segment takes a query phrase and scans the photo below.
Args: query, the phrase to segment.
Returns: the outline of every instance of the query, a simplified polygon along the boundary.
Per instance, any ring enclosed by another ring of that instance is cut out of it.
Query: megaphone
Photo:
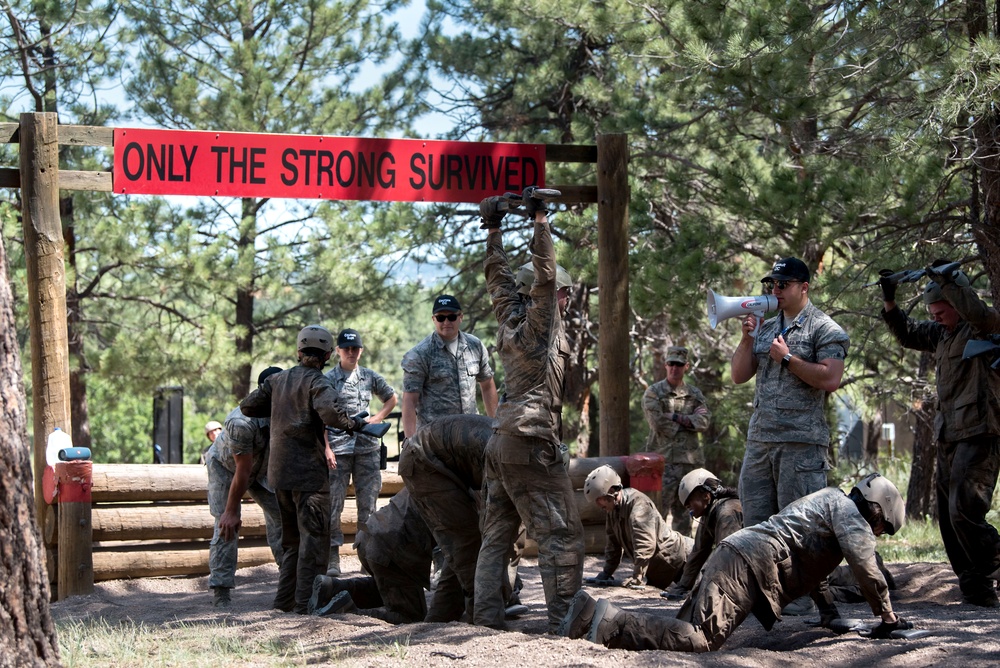
[[[710,326],[714,329],[718,323],[725,319],[752,314],[757,317],[757,324],[752,334],[755,339],[758,333],[765,312],[777,310],[778,306],[777,298],[772,295],[732,297],[718,295],[709,288],[707,298],[707,309]]]

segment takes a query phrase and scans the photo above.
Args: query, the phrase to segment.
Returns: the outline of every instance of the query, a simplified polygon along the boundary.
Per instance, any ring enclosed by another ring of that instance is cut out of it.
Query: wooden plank
[[[561,203],[571,204],[584,203],[598,203],[598,190],[596,186],[563,185],[559,184],[547,184],[546,187],[553,188],[559,190],[562,194],[559,198],[555,198],[553,201]]]
[[[596,163],[598,160],[598,147],[593,145],[546,144],[546,162],[557,162]]]
[[[19,123],[0,123],[0,143],[19,143]]]
[[[20,188],[21,182],[19,169],[0,167],[0,187],[9,188]]]
[[[109,147],[113,145],[113,136],[114,128],[99,126],[59,125],[59,144],[64,145],[87,146],[98,146]]]
[[[107,171],[93,171],[59,170],[59,188],[65,190],[107,192],[113,191],[112,173]]]
[[[94,581],[177,575],[205,575],[209,573],[209,550],[207,542],[198,542],[185,549],[151,549],[147,546],[141,551],[118,550],[106,551],[94,551]],[[273,563],[274,559],[269,547],[265,546],[239,546],[237,568],[256,566]]]

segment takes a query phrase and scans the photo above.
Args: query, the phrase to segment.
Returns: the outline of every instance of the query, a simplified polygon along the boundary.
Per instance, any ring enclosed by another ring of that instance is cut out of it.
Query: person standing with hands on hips
[[[763,322],[756,337],[757,320],[752,314],[743,321],[742,338],[732,358],[731,379],[741,385],[756,376],[754,411],[748,426],[746,448],[739,481],[739,492],[743,507],[744,526],[749,527],[764,521],[795,500],[824,488],[827,483],[830,432],[824,409],[827,394],[839,389],[850,341],[845,331],[831,318],[813,305],[809,300],[810,271],[802,260],[791,256],[775,263],[770,273],[761,280],[763,287],[777,297],[779,315]]]

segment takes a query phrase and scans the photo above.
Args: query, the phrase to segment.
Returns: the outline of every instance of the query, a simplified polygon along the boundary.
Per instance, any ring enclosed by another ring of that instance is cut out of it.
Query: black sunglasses
[[[443,322],[447,321],[452,322],[456,321],[460,314],[450,314],[444,315],[440,314],[433,317],[439,322]]]
[[[681,362],[675,362],[671,361],[673,362],[667,362],[667,366],[672,367],[681,367],[685,366],[685,363]]]
[[[790,280],[780,280],[764,279],[762,281],[763,287],[767,290],[772,290],[776,287],[781,290],[783,290],[788,287],[788,285],[795,283],[801,283],[804,281]]]

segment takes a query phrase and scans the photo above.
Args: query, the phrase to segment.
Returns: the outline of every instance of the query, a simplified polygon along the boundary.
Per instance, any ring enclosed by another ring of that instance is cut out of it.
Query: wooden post
[[[37,519],[45,518],[45,503],[42,490],[42,475],[46,465],[45,454],[47,436],[57,426],[71,434],[69,399],[69,374],[64,247],[58,199],[58,118],[56,113],[22,113],[20,117],[20,174],[23,208],[22,212],[27,270],[32,377],[34,476]]]
[[[598,289],[600,328],[599,349],[599,381],[600,457],[629,454],[630,438],[629,421],[629,365],[631,345],[629,338],[630,327],[628,245],[628,205],[630,197],[627,175],[629,158],[627,134],[610,134],[597,137],[598,241]]]
[[[93,592],[94,587],[92,514],[92,462],[88,461],[61,462],[55,465],[58,511],[58,600],[75,595],[84,595]]]

